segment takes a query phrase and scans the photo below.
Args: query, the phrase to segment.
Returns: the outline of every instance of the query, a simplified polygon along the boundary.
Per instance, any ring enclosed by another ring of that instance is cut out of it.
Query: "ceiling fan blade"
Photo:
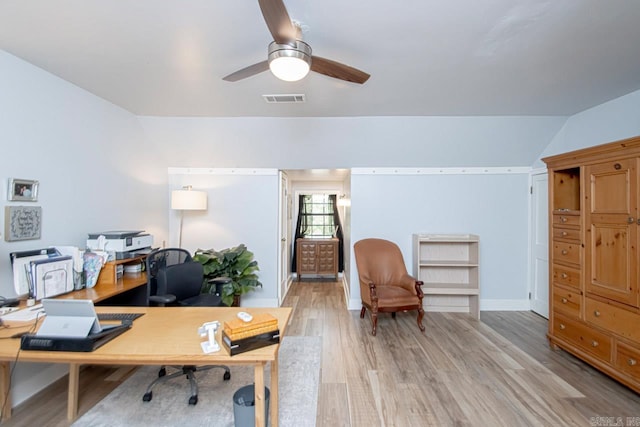
[[[250,77],[265,71],[270,68],[267,60],[254,64],[235,72],[224,77],[223,76],[223,80],[233,82]]]
[[[355,83],[362,84],[366,82],[369,79],[370,75],[362,71],[344,64],[324,58],[312,55],[311,70],[331,77]]]
[[[282,0],[259,0],[259,4],[264,18],[268,28],[272,35],[275,42],[280,44],[284,44],[297,38],[297,31],[295,27],[292,23],[286,8]]]

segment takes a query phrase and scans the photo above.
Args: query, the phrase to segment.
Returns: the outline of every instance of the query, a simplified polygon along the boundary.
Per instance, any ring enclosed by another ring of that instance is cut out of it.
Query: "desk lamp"
[[[194,191],[190,185],[189,186],[185,186],[180,190],[173,190],[171,194],[171,209],[176,210],[180,210],[179,244],[178,246],[182,248],[182,234],[184,211],[187,210],[207,210],[207,193],[203,191]]]

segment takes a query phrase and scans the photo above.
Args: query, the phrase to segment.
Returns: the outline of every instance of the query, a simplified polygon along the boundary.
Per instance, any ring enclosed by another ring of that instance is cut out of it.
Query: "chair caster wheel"
[[[195,396],[191,396],[189,399],[189,405],[196,405],[198,403],[198,399],[197,395]]]
[[[144,394],[143,399],[144,402],[147,402],[152,400],[152,392],[148,392]]]
[[[166,374],[166,370],[165,368],[161,368],[158,373],[158,377],[164,377]]]
[[[230,380],[231,376],[230,372],[225,372],[223,376],[223,380],[226,381]]]

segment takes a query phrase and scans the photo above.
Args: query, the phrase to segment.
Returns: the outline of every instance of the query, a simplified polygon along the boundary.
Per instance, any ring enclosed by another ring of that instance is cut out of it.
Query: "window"
[[[301,222],[301,230],[303,235],[310,237],[333,237],[335,233],[334,210],[333,202],[328,194],[314,194],[310,195],[305,195],[303,199],[303,204],[300,208]]]

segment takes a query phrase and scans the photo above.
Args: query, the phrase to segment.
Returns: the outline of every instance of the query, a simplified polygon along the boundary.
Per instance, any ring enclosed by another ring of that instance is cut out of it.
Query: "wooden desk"
[[[89,299],[96,303],[102,303],[106,305],[148,306],[147,283],[147,277],[146,272],[134,273],[124,273],[121,278],[117,278],[116,269],[118,265],[134,264],[141,263],[145,261],[146,256],[140,256],[133,258],[107,262],[101,271],[96,284],[93,288],[86,288],[55,297],[63,299]]]
[[[140,273],[128,273],[116,281],[111,283],[98,283],[92,288],[86,288],[54,297],[60,299],[90,299],[96,304],[116,299],[128,293],[133,295],[124,299],[128,300],[127,305],[133,305],[146,306],[147,289],[146,291],[147,279],[146,272]],[[121,304],[125,303],[117,301]]]
[[[93,352],[23,351],[19,353],[18,362],[69,363],[68,408],[67,413],[69,421],[77,417],[79,373],[81,364],[136,365],[211,365],[215,364],[232,365],[253,365],[255,380],[255,404],[256,426],[265,426],[264,411],[264,367],[270,361],[271,384],[270,418],[272,427],[278,426],[278,344],[231,356],[222,345],[219,353],[203,354],[200,343],[205,340],[197,335],[197,329],[205,322],[217,320],[221,323],[235,318],[238,311],[245,310],[253,314],[269,313],[277,318],[281,336],[283,337],[291,314],[292,308],[259,308],[243,309],[230,307],[96,307],[97,312],[142,312],[146,314],[135,320],[131,329]],[[20,339],[0,339],[0,402],[6,402],[3,420],[11,417],[11,403],[9,397],[10,362],[15,361],[20,345]],[[0,337],[12,335],[16,330],[0,330]],[[220,344],[221,328],[216,337]]]

